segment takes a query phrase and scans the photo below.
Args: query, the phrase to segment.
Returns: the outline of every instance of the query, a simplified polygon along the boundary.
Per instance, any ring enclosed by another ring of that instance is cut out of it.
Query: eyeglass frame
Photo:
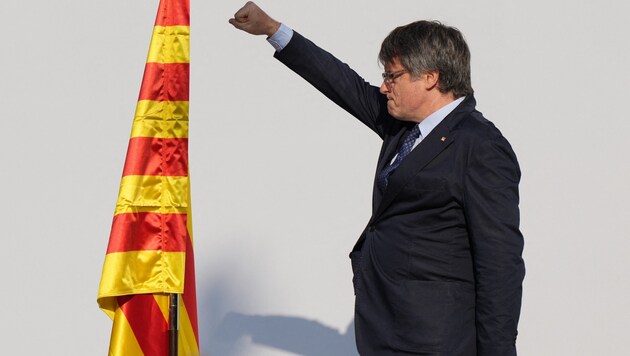
[[[383,83],[388,87],[389,87],[393,84],[396,79],[400,77],[406,73],[410,73],[408,69],[404,69],[394,72],[383,72],[381,75],[383,79]]]

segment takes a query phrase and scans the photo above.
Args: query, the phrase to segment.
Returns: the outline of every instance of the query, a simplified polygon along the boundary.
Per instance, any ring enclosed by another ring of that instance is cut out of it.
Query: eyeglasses
[[[383,81],[388,88],[394,81],[396,79],[403,75],[403,74],[408,73],[408,70],[404,69],[399,71],[393,72],[383,72],[382,75]]]

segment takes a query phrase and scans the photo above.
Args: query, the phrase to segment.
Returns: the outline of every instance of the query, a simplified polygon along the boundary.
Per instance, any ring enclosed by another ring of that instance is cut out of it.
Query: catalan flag
[[[189,66],[189,45],[190,31],[189,0],[161,0],[159,6],[136,110],[110,236],[97,298],[99,306],[113,321],[109,355],[134,355],[166,356],[169,352],[169,294],[179,294],[179,324],[178,345],[179,355],[199,355],[193,247],[188,158]]]

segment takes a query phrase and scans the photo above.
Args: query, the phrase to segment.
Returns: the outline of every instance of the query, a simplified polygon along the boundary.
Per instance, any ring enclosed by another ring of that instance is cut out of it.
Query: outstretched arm
[[[379,93],[379,88],[371,85],[364,80],[347,65],[295,32],[291,31],[290,42],[284,44],[279,47],[274,44],[271,37],[280,29],[281,24],[268,15],[254,3],[249,1],[228,21],[236,28],[254,35],[267,35],[270,42],[277,50],[274,56],[305,79],[326,96],[365,124],[382,137],[389,131],[386,127],[391,127],[395,122],[387,115],[386,106],[386,97]]]

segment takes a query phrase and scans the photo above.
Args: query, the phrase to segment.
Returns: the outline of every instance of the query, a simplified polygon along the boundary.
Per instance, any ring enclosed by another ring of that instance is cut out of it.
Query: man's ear
[[[427,90],[431,90],[437,87],[439,80],[439,72],[435,71],[429,71],[422,74],[423,77],[426,91]]]

